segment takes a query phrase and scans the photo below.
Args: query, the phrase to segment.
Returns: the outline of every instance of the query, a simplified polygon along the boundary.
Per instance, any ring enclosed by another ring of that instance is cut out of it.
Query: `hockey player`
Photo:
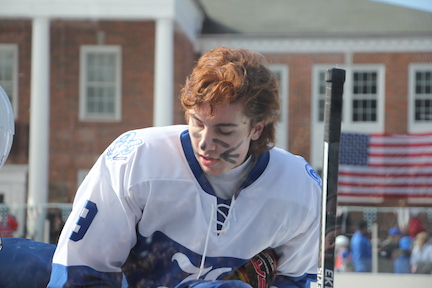
[[[279,112],[278,80],[266,66],[265,59],[261,54],[246,50],[220,47],[203,55],[187,80],[181,94],[181,100],[188,124],[135,130],[124,133],[108,147],[86,177],[76,194],[73,209],[63,229],[53,260],[51,279],[48,287],[120,287],[123,272],[130,287],[174,287],[180,283],[179,287],[239,287],[238,280],[222,281],[266,248],[274,250],[277,258],[277,274],[273,285],[279,287],[303,287],[316,277],[319,239],[321,179],[304,159],[273,147]],[[259,260],[254,262],[255,271],[262,275],[266,264]],[[270,284],[261,279],[258,288]]]

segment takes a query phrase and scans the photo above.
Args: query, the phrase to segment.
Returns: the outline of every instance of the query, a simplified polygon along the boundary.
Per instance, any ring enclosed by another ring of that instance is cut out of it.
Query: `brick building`
[[[282,120],[278,132],[278,146],[305,157],[319,171],[322,164],[323,99],[324,71],[332,66],[347,69],[347,79],[345,85],[343,131],[378,133],[415,133],[432,132],[432,13],[365,0],[291,1],[168,0],[116,1],[97,0],[71,1],[4,0],[0,12],[0,83],[9,94],[15,113],[16,132],[10,158],[0,173],[1,202],[16,203],[71,202],[81,180],[110,142],[122,132],[134,128],[184,123],[183,115],[177,96],[196,59],[206,51],[218,46],[242,47],[260,51],[269,59],[271,69],[278,75],[281,83]],[[416,93],[415,85],[424,87],[424,93]],[[361,107],[353,107],[355,101],[365,104]],[[418,109],[422,111],[420,119],[416,117]],[[351,117],[359,112],[362,117]],[[359,87],[362,92],[353,92]]]

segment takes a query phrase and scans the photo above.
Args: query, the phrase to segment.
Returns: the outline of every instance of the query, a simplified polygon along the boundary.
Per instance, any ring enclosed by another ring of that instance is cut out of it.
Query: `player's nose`
[[[199,148],[203,151],[211,151],[216,149],[214,148],[216,148],[214,143],[213,140],[214,139],[213,134],[210,130],[211,129],[204,129],[201,133],[201,138],[199,142]]]

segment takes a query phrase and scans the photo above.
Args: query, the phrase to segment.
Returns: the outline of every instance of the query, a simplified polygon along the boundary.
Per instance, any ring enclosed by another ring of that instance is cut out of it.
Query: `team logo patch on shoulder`
[[[126,160],[128,155],[129,154],[134,151],[135,148],[143,143],[143,139],[136,138],[136,132],[130,132],[125,134],[115,141],[108,149],[106,153],[107,158],[110,160]]]
[[[309,176],[321,187],[322,187],[322,182],[321,178],[318,173],[314,170],[310,164],[306,164],[305,167],[306,170]]]

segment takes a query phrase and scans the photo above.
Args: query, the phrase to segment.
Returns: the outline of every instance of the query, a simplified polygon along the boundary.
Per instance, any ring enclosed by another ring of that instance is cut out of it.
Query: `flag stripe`
[[[401,147],[401,146],[406,147],[410,147],[416,148],[427,147],[432,144],[431,143],[430,141],[422,142],[409,142],[403,143],[400,141],[395,142],[391,141],[381,141],[377,142],[372,142],[370,143],[370,147]]]
[[[408,152],[402,153],[398,153],[390,154],[390,152],[388,150],[387,153],[369,153],[370,156],[375,158],[378,157],[432,157],[432,153],[417,152],[417,153]]]
[[[430,177],[385,177],[387,178],[381,177],[368,177],[370,176],[362,177],[356,177],[354,178],[350,176],[340,176],[339,183],[340,185],[344,185],[351,186],[349,185],[372,186],[384,186],[382,185],[391,186],[415,185],[432,187],[432,178]]]
[[[338,196],[358,197],[394,197],[409,196],[407,194],[395,193],[376,193],[372,194],[360,193],[338,193]],[[413,194],[409,195],[410,198],[432,198],[432,194],[428,193],[429,194]]]
[[[398,188],[402,187],[419,188],[432,188],[432,184],[430,183],[417,183],[419,184],[411,183],[383,183],[385,182],[377,183],[378,182],[364,184],[366,183],[362,182],[364,183],[358,183],[350,182],[348,183],[344,182],[340,182],[339,181],[340,185],[344,185],[352,187],[361,187],[365,188],[369,187],[376,188],[378,190],[382,188]]]
[[[362,177],[381,178],[388,177],[392,176],[392,178],[398,177],[396,178],[407,177],[411,178],[426,177],[432,177],[432,174],[423,173],[421,174],[398,173],[397,173],[393,175],[389,173],[383,173],[373,174],[357,172],[351,172],[349,173],[345,171],[341,171],[339,172],[339,176],[342,180],[344,178],[341,178],[345,176],[358,177],[356,178]]]
[[[392,175],[396,177],[403,175],[413,175],[411,176],[420,175],[424,175],[424,174],[428,175],[432,174],[432,167],[420,168],[422,167],[413,167],[409,169],[398,168],[392,167],[372,167],[366,166],[344,165],[339,165],[339,175],[344,173],[348,175],[351,174],[362,174],[377,175],[381,174],[383,176],[387,176]]]
[[[363,187],[350,187],[344,186],[339,189],[338,194],[345,194],[347,195],[351,193],[358,193],[366,195],[384,195],[388,193],[392,194],[396,194],[406,196],[410,196],[427,195],[431,194],[430,192],[430,188],[425,188],[422,190],[416,187],[383,187],[379,188]]]

